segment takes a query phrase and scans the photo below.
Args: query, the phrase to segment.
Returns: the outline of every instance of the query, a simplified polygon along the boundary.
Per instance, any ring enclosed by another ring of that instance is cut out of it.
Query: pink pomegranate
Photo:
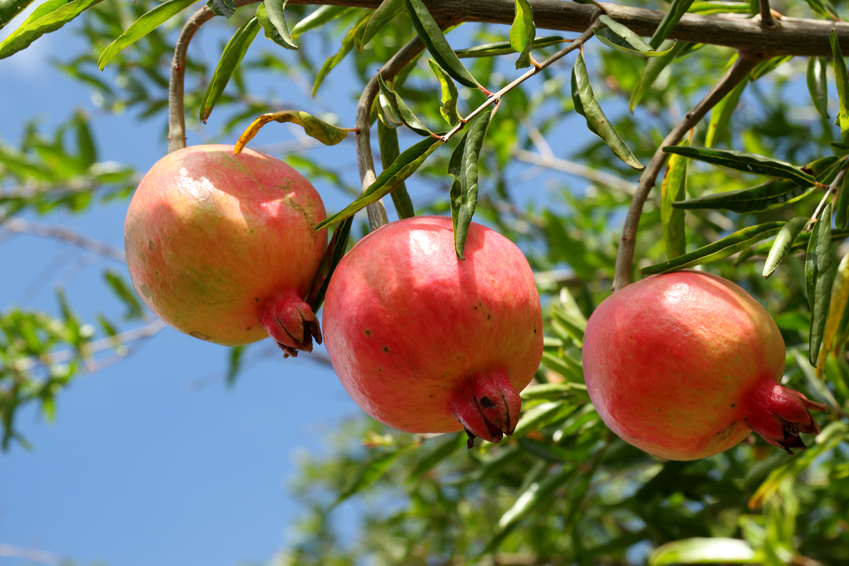
[[[323,203],[312,185],[285,162],[248,149],[235,156],[231,145],[199,145],[172,152],[157,162],[142,180],[131,201],[125,223],[125,251],[133,286],[144,301],[159,317],[178,330],[204,340],[230,346],[252,343],[270,335],[286,353],[295,356],[298,350],[312,351],[312,338],[321,343],[318,319],[303,299],[312,282],[327,245],[327,231],[315,232],[315,225],[326,217]]]
[[[470,448],[476,436],[495,443],[514,431],[521,409],[519,393],[533,377],[540,363],[543,345],[541,307],[532,271],[523,254],[513,243],[493,230],[474,223],[469,228],[464,261],[455,255],[451,219],[443,217],[416,217],[390,223],[365,237],[342,259],[331,279],[325,298],[323,325],[327,349],[338,377],[355,402],[374,418],[401,431],[431,433],[467,430]]]
[[[817,433],[820,429],[807,410],[825,410],[825,406],[808,400],[803,394],[779,385],[785,365],[785,345],[777,326],[764,308],[736,284],[712,274],[693,271],[680,271],[646,278],[622,289],[603,301],[591,316],[584,336],[583,353],[584,374],[591,399],[604,422],[623,440],[651,454],[673,460],[691,460],[710,456],[735,446],[754,430],[770,443],[788,451],[805,447],[798,433]]]

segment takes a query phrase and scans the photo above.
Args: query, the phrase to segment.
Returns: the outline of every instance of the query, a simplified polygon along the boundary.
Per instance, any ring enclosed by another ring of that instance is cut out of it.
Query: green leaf
[[[683,15],[687,12],[694,0],[672,0],[669,10],[666,13],[650,39],[649,44],[652,48],[657,49],[680,20]]]
[[[355,9],[346,6],[326,5],[318,8],[298,22],[291,30],[291,36],[294,39],[309,30],[317,28]]]
[[[83,170],[86,170],[96,163],[98,159],[96,146],[89,127],[87,118],[82,112],[78,111],[75,115],[73,122],[76,135],[76,144],[79,151],[79,155],[78,159]]]
[[[842,21],[835,8],[829,0],[806,0],[807,3],[811,8],[815,12],[821,16],[836,21]]]
[[[680,256],[668,261],[652,265],[642,269],[641,273],[645,275],[659,273],[664,273],[698,265],[707,264],[725,258],[746,248],[757,242],[773,236],[779,232],[784,223],[780,221],[774,221],[746,228],[733,233],[717,241]]]
[[[456,86],[448,73],[441,68],[434,60],[429,59],[429,64],[432,70],[439,80],[441,88],[441,102],[440,113],[444,120],[452,127],[461,121],[457,108],[457,104],[459,97],[458,91]]]
[[[836,271],[831,290],[826,323],[824,327],[821,346],[816,365],[816,373],[821,378],[825,368],[826,359],[829,353],[834,352],[836,356],[846,341],[846,323],[849,318],[849,309],[846,308],[849,304],[849,253],[841,259]]]
[[[274,121],[281,123],[292,123],[300,125],[306,134],[326,145],[330,146],[338,144],[347,137],[349,130],[332,125],[303,111],[286,110],[262,115],[254,120],[241,135],[235,145],[235,153],[240,153],[250,140],[254,138],[263,126]]]
[[[846,174],[838,189],[837,198],[835,206],[835,227],[838,229],[845,229],[849,220],[849,174]]]
[[[678,145],[680,146],[667,146],[663,148],[664,152],[680,155],[748,173],[787,179],[792,179],[804,184],[815,185],[817,181],[812,175],[801,168],[791,164],[765,156],[731,150]]]
[[[795,217],[786,223],[778,233],[771,247],[764,266],[763,273],[763,277],[769,277],[783,260],[791,251],[794,243],[805,227],[809,219],[806,217]]]
[[[2,0],[0,3],[0,29],[2,29],[16,16],[25,10],[34,0]]]
[[[571,75],[572,89],[572,98],[577,112],[585,117],[589,129],[603,140],[623,162],[635,169],[641,170],[645,167],[640,163],[613,127],[604,114],[594,95],[582,54],[579,52]]]
[[[831,45],[833,56],[833,63],[836,85],[838,94],[839,108],[835,123],[840,129],[843,143],[849,142],[849,75],[835,31],[833,29],[830,36]]]
[[[454,178],[450,192],[450,200],[453,224],[455,251],[458,258],[464,260],[464,247],[469,227],[476,207],[478,191],[478,166],[480,153],[494,110],[490,107],[469,122],[466,133],[457,145],[450,158],[448,171]]]
[[[196,2],[196,0],[168,0],[143,15],[132,24],[102,52],[98,60],[98,66],[101,70],[124,49],[134,43],[177,14]]]
[[[384,169],[389,168],[397,160],[400,155],[400,149],[398,141],[398,135],[396,130],[385,125],[382,121],[377,121],[377,128],[378,140],[382,165]],[[390,194],[397,213],[400,219],[408,218],[415,215],[414,208],[404,182],[401,182]]]
[[[763,564],[765,559],[763,553],[752,548],[750,544],[744,540],[718,537],[712,538],[693,538],[680,540],[665,544],[655,549],[650,556],[648,562],[648,566],[663,566],[681,564]]]
[[[371,486],[380,479],[399,458],[411,450],[414,445],[410,444],[405,446],[388,451],[381,451],[362,465],[345,488],[341,491],[333,505],[335,507],[347,499]]]
[[[307,301],[313,312],[317,312],[322,304],[332,275],[347,250],[347,246],[353,221],[352,216],[337,224],[321,262],[315,278],[307,294]]]
[[[555,372],[573,384],[584,384],[584,376],[581,362],[575,359],[564,351],[556,354],[550,352],[544,351],[542,357],[541,363],[547,368]]]
[[[361,50],[388,24],[399,15],[404,12],[405,8],[403,0],[383,0],[377,8],[371,15],[362,34],[358,39],[357,48]]]
[[[509,31],[509,42],[512,48],[520,54],[515,66],[517,69],[529,67],[531,63],[530,56],[532,49],[533,51],[536,30],[533,18],[533,10],[528,0],[515,0],[515,13],[514,20]]]
[[[225,47],[214,73],[201,102],[200,119],[204,124],[206,122],[215,104],[227,85],[235,69],[240,63],[261,27],[258,18],[254,17],[244,23],[235,33]]]
[[[124,317],[126,319],[131,319],[142,318],[144,311],[141,303],[133,290],[116,271],[108,270],[103,274],[107,284],[115,294],[124,304],[128,310]]]
[[[19,51],[24,49],[41,36],[59,29],[87,9],[97,4],[103,0],[73,0],[69,3],[65,0],[48,0],[36,8],[26,20],[0,44],[0,59],[6,58]]]
[[[711,111],[705,142],[705,147],[713,147],[715,143],[723,134],[726,130],[732,116],[735,112],[740,99],[749,82],[748,74],[746,79],[740,81]]]
[[[264,30],[266,38],[270,39],[279,45],[287,49],[297,50],[298,46],[293,41],[284,16],[284,12],[287,0],[265,0],[257,9],[257,17]]]
[[[666,40],[658,47],[658,51],[665,54],[658,57],[653,57],[648,59],[642,73],[629,98],[629,110],[632,112],[644,97],[664,69],[677,58],[681,57],[689,53],[698,48],[697,44],[671,40]]]
[[[667,255],[670,259],[686,253],[685,216],[684,211],[672,207],[674,203],[686,195],[688,160],[680,156],[674,155],[669,158],[666,172],[661,185],[661,205],[660,209],[663,237],[666,248]]]
[[[827,62],[825,58],[821,57],[809,57],[807,67],[807,71],[806,75],[808,88],[813,104],[822,117],[828,119],[827,102],[828,98],[827,91],[827,78],[826,74]]]
[[[482,44],[474,47],[456,50],[455,53],[459,58],[472,58],[489,57],[517,53],[509,41]],[[541,38],[535,38],[533,48],[538,49],[562,43],[565,39],[560,36],[549,36]]]
[[[229,19],[235,13],[237,6],[234,0],[209,0],[206,5],[211,11],[215,14]]]
[[[312,96],[316,95],[320,86],[330,71],[336,67],[354,47],[355,38],[359,35],[361,27],[365,25],[368,20],[369,12],[364,12],[355,23],[348,31],[342,41],[342,45],[337,53],[327,59],[317,73],[312,90]]]
[[[354,214],[371,203],[375,202],[396,188],[419,168],[426,158],[443,143],[439,137],[431,137],[417,143],[406,150],[395,161],[390,168],[384,169],[374,182],[356,199],[341,211],[327,218],[317,225],[316,230],[329,226]]]
[[[404,0],[405,7],[415,29],[421,39],[436,62],[457,81],[470,88],[482,88],[461,62],[449,44],[439,26],[433,18],[422,0]]]
[[[809,342],[809,360],[812,366],[816,366],[828,312],[832,286],[835,274],[832,249],[831,226],[832,204],[828,203],[823,209],[819,218],[811,234],[806,255],[805,272],[809,306],[811,311],[811,320]]]
[[[427,449],[431,444],[436,443],[435,447],[429,450],[423,457],[419,459],[408,473],[406,480],[409,483],[416,482],[426,475],[440,463],[459,450],[467,446],[467,439],[466,435],[458,434],[447,434],[440,438],[441,442],[435,439],[426,441],[424,445]]]
[[[675,44],[666,44],[663,50],[656,50],[647,43],[638,35],[626,26],[617,22],[606,15],[600,15],[599,20],[605,27],[597,27],[592,30],[599,40],[606,45],[612,48],[622,52],[643,57],[662,57],[669,54],[672,50]]]
[[[399,95],[386,84],[381,75],[378,75],[378,79],[379,87],[393,113],[393,118],[397,118],[402,123],[420,135],[425,136],[432,136],[433,132],[421,122]]]
[[[234,386],[244,358],[245,346],[238,346],[230,348],[228,359],[228,365],[225,382],[228,387]]]

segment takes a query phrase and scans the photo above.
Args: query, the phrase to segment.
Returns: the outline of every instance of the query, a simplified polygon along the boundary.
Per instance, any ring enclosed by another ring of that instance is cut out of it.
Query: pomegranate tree
[[[140,297],[159,317],[178,330],[201,339],[228,346],[248,344],[270,335],[288,355],[296,355],[298,350],[312,351],[312,339],[322,340],[317,317],[303,299],[312,282],[327,245],[327,231],[315,232],[315,227],[325,216],[324,204],[311,184],[291,167],[278,159],[247,149],[235,156],[232,145],[199,145],[172,152],[157,162],[142,180],[131,201],[125,223],[125,251],[132,282]]]
[[[693,271],[682,271],[649,277],[621,289],[601,303],[589,319],[583,345],[584,374],[591,400],[606,424],[625,441],[653,455],[673,460],[692,460],[716,454],[736,445],[754,430],[769,443],[787,450],[805,447],[798,433],[817,433],[820,429],[807,410],[825,410],[825,406],[808,400],[803,394],[780,385],[785,363],[785,344],[778,328],[765,309],[736,284],[715,275]]]
[[[456,257],[450,217],[415,217],[391,223],[362,238],[340,262],[326,291],[323,321],[327,349],[338,377],[355,402],[375,419],[404,432],[433,433],[467,430],[470,448],[476,436],[495,443],[514,431],[522,407],[519,392],[532,380],[541,359],[543,345],[541,307],[532,271],[521,251],[508,239],[487,228],[472,222],[465,246],[465,261]]]

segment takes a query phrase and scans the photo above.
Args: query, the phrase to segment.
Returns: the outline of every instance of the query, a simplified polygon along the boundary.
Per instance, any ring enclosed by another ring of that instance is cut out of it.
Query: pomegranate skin
[[[492,230],[473,222],[469,228],[464,261],[455,255],[451,218],[433,216],[408,218],[385,225],[358,242],[339,264],[328,286],[323,314],[323,325],[327,350],[339,379],[356,403],[375,419],[399,430],[417,433],[438,433],[467,430],[470,448],[475,435],[495,443],[514,431],[521,404],[518,393],[531,381],[541,360],[543,343],[541,308],[532,271],[523,254],[511,241]]]
[[[681,271],[649,277],[623,288],[604,300],[590,317],[583,341],[583,367],[589,395],[602,420],[622,439],[648,453],[671,460],[692,460],[711,456],[735,446],[754,430],[770,443],[787,450],[804,447],[798,432],[814,433],[820,431],[807,409],[825,410],[825,406],[809,401],[802,394],[780,386],[785,364],[785,346],[779,330],[767,311],[738,285],[715,275],[694,271]]]
[[[321,342],[318,320],[303,300],[315,276],[327,244],[327,231],[314,232],[316,224],[326,217],[321,198],[308,181],[281,160],[247,149],[235,156],[231,145],[198,145],[172,152],[158,161],[143,178],[130,203],[125,223],[125,253],[134,288],[148,307],[172,327],[203,340],[229,346],[244,345],[271,335],[287,353],[295,356],[298,350],[312,350],[312,337]]]

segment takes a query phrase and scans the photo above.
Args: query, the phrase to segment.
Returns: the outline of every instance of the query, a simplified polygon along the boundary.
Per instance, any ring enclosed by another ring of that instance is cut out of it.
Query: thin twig
[[[764,57],[740,52],[738,58],[722,78],[671,131],[658,148],[640,178],[624,222],[616,259],[613,291],[620,289],[630,283],[632,265],[636,241],[636,233],[643,207],[654,184],[669,155],[662,151],[665,147],[678,144],[686,134],[691,129],[719,102],[742,81],[746,79],[751,71]]]
[[[577,163],[565,160],[552,155],[541,154],[521,149],[514,151],[514,156],[521,161],[553,170],[577,176],[599,185],[606,186],[627,194],[634,194],[634,185],[614,175]]]
[[[122,263],[126,262],[123,250],[117,248],[75,231],[64,227],[40,224],[14,217],[0,223],[0,229],[6,230],[10,232],[32,234],[40,237],[58,239],[99,255]]]
[[[845,176],[849,167],[849,163],[848,163],[842,167],[833,181],[828,187],[824,195],[818,204],[814,212],[806,226],[806,230],[811,230],[816,223],[820,214],[828,201],[836,195],[842,184]]]

